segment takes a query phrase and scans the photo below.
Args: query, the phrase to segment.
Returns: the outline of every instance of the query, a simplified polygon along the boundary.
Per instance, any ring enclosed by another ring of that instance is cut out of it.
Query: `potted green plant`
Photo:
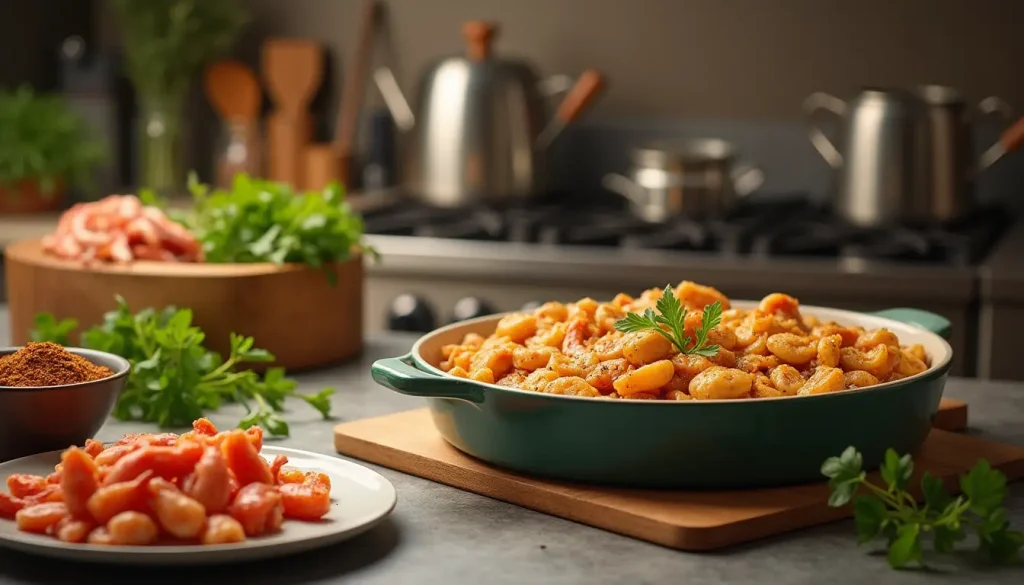
[[[165,196],[178,194],[184,191],[185,170],[181,163],[183,110],[190,85],[205,63],[228,50],[248,18],[239,0],[114,0],[112,5],[118,18],[128,73],[139,98],[139,117],[137,121],[140,151],[139,183]]]
[[[87,187],[96,166],[105,160],[107,146],[92,135],[85,120],[69,109],[63,100],[57,95],[36,94],[30,86],[23,86],[15,90],[0,90],[0,213],[26,213],[52,211],[61,207],[66,189],[70,187]]]

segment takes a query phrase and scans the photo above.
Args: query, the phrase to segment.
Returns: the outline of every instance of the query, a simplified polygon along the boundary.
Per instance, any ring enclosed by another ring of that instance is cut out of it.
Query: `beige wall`
[[[612,85],[595,114],[611,116],[733,117],[786,119],[798,116],[801,99],[817,88],[846,94],[861,85],[944,83],[959,86],[974,98],[995,92],[1024,110],[1024,77],[1019,66],[1024,50],[1019,27],[1024,25],[1024,0],[388,0],[387,4],[395,54],[400,59],[401,79],[408,87],[431,58],[463,49],[458,23],[469,18],[493,19],[503,24],[497,50],[529,58],[545,72],[575,73],[591,65],[605,70]],[[335,51],[349,52],[354,43],[359,0],[246,0],[255,12],[254,34],[309,36],[324,41]]]
[[[953,84],[976,98],[997,93],[1024,111],[1024,77],[1019,66],[1024,53],[1019,27],[1024,25],[1024,0],[386,0],[392,40],[403,83],[410,86],[424,66],[435,56],[462,50],[459,22],[472,18],[493,19],[503,24],[497,50],[529,58],[545,72],[575,73],[591,65],[605,70],[611,81],[610,90],[594,114],[615,117],[649,116],[793,119],[799,115],[799,102],[810,92],[821,89],[844,94],[862,85],[910,84],[920,82]],[[360,1],[356,0],[245,0],[256,17],[245,44],[251,47],[261,35],[306,36],[319,39],[344,58],[351,56]]]

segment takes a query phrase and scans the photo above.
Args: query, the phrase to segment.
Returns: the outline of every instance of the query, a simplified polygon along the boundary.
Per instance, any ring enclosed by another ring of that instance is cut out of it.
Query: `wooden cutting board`
[[[504,471],[467,456],[445,442],[436,431],[427,408],[341,424],[335,428],[335,447],[340,453],[428,479],[599,528],[682,550],[706,551],[843,518],[850,515],[850,508],[835,509],[827,506],[828,487],[823,483],[762,490],[703,492],[636,490],[576,484],[533,478]],[[927,471],[945,480],[947,489],[957,490],[956,477],[983,457],[1013,480],[1024,476],[1024,447],[995,443],[936,428],[915,458],[915,473]],[[937,419],[937,426],[962,430],[966,421],[966,404],[955,401],[943,401],[942,413]]]

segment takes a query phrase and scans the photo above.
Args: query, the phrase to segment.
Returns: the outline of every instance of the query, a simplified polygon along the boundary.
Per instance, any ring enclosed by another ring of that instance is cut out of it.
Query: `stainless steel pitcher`
[[[545,190],[545,152],[564,127],[574,119],[603,87],[603,77],[595,70],[588,70],[573,83],[562,83],[564,76],[541,80],[527,63],[493,57],[490,45],[498,27],[488,22],[467,22],[462,27],[468,46],[467,55],[442,59],[426,73],[420,83],[415,112],[409,107],[390,69],[380,68],[374,74],[375,81],[400,130],[415,131],[405,156],[404,181],[411,195],[432,206],[453,207],[529,199]],[[554,118],[545,124],[545,94],[554,95],[567,91]]]
[[[974,204],[974,177],[985,166],[972,161],[971,123],[962,99],[954,89],[938,86],[922,86],[910,92],[871,88],[863,90],[849,102],[819,91],[805,99],[804,109],[811,121],[810,139],[821,155],[837,172],[835,207],[838,213],[855,226],[874,227],[908,221],[950,221],[970,213]],[[815,116],[824,110],[841,118],[839,148],[835,146],[816,123]],[[979,108],[985,114],[998,113],[1009,117],[1009,108],[1000,98],[990,97],[980,103]]]

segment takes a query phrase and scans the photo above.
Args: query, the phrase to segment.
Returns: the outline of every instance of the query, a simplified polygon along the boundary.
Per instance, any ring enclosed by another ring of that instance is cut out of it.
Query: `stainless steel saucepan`
[[[974,115],[957,89],[936,85],[925,85],[909,90],[866,88],[848,102],[819,91],[804,101],[804,109],[811,121],[810,139],[821,155],[837,172],[836,211],[852,224],[864,227],[877,227],[900,222],[944,222],[958,219],[970,214],[975,204],[975,180],[978,174],[997,160],[1009,148],[1016,148],[1023,128],[1011,127],[999,142],[977,161],[973,160],[972,145]],[[981,101],[974,109],[982,115],[997,114],[1008,121],[1012,116],[1011,108],[1002,100],[993,96]],[[840,119],[838,148],[815,122],[820,112],[830,112]]]
[[[730,209],[737,197],[743,197],[757,190],[764,181],[764,173],[755,165],[738,163],[736,150],[732,144],[723,140],[707,138],[657,143],[634,149],[631,156],[632,165],[627,175],[611,173],[604,177],[603,186],[627,198],[634,214],[645,221],[653,223],[663,223],[680,216],[700,218],[722,215]]]
[[[444,58],[428,70],[420,82],[415,112],[405,99],[390,68],[379,68],[373,76],[400,130],[414,132],[405,160],[404,179],[411,195],[430,205],[441,207],[459,207],[477,204],[529,199],[545,190],[544,160],[546,152],[565,126],[572,122],[603,88],[604,80],[598,70],[587,70],[573,83],[562,76],[541,80],[526,62],[495,58],[490,47],[498,26],[485,22],[467,22],[462,27],[468,46],[467,55]],[[567,92],[552,120],[545,124],[545,96]]]

